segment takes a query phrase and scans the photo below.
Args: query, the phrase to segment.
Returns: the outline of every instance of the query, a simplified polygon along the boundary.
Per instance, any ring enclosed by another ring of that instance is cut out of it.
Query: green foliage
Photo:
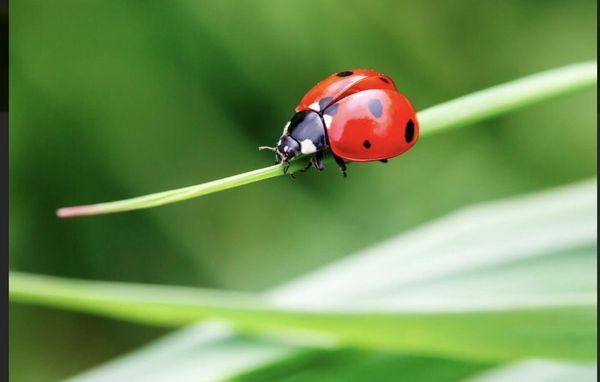
[[[175,379],[181,381],[214,380],[253,381],[357,381],[395,381],[401,376],[412,381],[426,381],[431,382],[465,380],[476,382],[546,381],[550,377],[552,381],[567,382],[574,381],[591,382],[596,380],[595,365],[535,360],[529,360],[501,365],[492,363],[412,355],[399,353],[350,348],[309,348],[304,344],[280,337],[274,338],[235,334],[226,325],[211,323],[192,326],[169,335],[142,349],[70,379],[69,382],[95,382],[109,380],[133,380],[156,381]]]
[[[255,291],[262,291],[375,244],[466,205],[535,191],[591,177],[596,173],[597,98],[595,89],[560,98],[421,141],[413,150],[385,165],[352,165],[349,178],[343,180],[331,164],[322,174],[308,173],[294,180],[282,177],[183,204],[113,216],[63,221],[53,215],[57,207],[79,202],[112,200],[180,185],[200,183],[269,165],[274,158],[255,149],[258,145],[273,144],[297,101],[314,82],[330,73],[349,67],[372,67],[389,74],[418,110],[513,79],[576,62],[597,59],[597,3],[590,0],[563,2],[416,2],[384,0],[378,2],[301,0],[128,2],[112,0],[43,2],[39,0],[11,2],[10,45],[10,266],[12,270],[87,279]],[[10,310],[10,376],[15,381],[55,381],[97,365],[166,333],[163,329],[13,303]],[[184,370],[195,362],[191,354],[182,352],[164,362],[138,361],[157,379],[176,365]],[[559,269],[549,264],[533,276],[551,285],[561,279]],[[195,371],[218,362],[210,357],[199,359]],[[586,283],[592,272],[581,270],[576,280]],[[248,341],[237,359],[244,360],[250,346]],[[219,364],[236,358],[227,351]],[[270,347],[260,354],[274,354]]]
[[[382,381],[394,381],[400,373],[413,381],[425,380],[432,381],[449,381],[476,374],[495,366],[493,363],[466,361],[351,348],[310,348],[305,345],[282,338],[273,338],[235,334],[224,325],[212,323],[192,326],[170,335],[134,353],[70,379],[71,382],[89,382],[111,380],[134,380],[157,381],[172,379],[180,381],[215,380],[254,381],[277,380],[309,381],[317,379],[327,381],[371,381],[374,377]]]
[[[224,291],[176,287],[132,285],[103,282],[79,281],[15,273],[11,275],[10,293],[13,300],[93,313],[145,323],[164,325],[182,325],[208,319],[227,320],[241,331],[282,333],[292,337],[301,333],[327,336],[340,344],[357,345],[377,350],[394,350],[420,354],[434,354],[478,361],[484,360],[503,361],[526,357],[542,357],[593,360],[596,355],[596,278],[591,270],[596,268],[595,205],[595,181],[539,195],[470,208],[354,256],[263,296]]]
[[[475,362],[392,353],[380,352],[371,352],[355,349],[343,349],[339,350],[318,350],[310,352],[302,353],[285,361],[249,372],[231,379],[231,381],[245,382],[272,381],[345,381],[349,382],[370,381],[394,382],[398,380],[398,376],[403,376],[413,382],[423,382],[452,381],[463,380],[493,366],[491,363]]]

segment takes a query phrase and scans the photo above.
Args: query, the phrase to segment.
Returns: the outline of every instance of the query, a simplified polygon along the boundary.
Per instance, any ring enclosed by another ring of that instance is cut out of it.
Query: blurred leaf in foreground
[[[421,356],[399,353],[342,348],[309,348],[302,344],[288,341],[283,338],[253,337],[236,334],[227,325],[219,323],[205,323],[180,330],[140,350],[70,379],[69,382],[128,381],[142,380],[148,382],[169,380],[186,381],[210,381],[233,380],[241,382],[262,381],[374,381],[397,381],[400,375],[412,382],[425,381],[429,382],[465,380],[472,382],[545,382],[596,381],[596,365],[560,362],[544,360],[529,360],[501,365],[493,363]]]
[[[227,325],[218,323],[206,323],[183,329],[160,340],[143,349],[73,378],[69,382],[130,381],[142,380],[148,382],[171,380],[182,381],[220,381],[226,379],[241,381],[280,381],[284,380],[305,381],[396,381],[399,375],[404,375],[411,381],[450,381],[478,374],[493,367],[494,363],[489,363],[420,356],[390,352],[382,352],[351,348],[309,348],[302,344],[284,339],[242,335],[234,333]]]
[[[74,281],[15,273],[11,277],[10,293],[13,300],[77,310],[153,324],[178,325],[205,319],[225,319],[244,331],[285,334],[291,338],[302,338],[311,346],[357,345],[381,351],[395,350],[475,360],[476,363],[536,356],[569,359],[594,359],[596,354],[596,186],[594,180],[578,184],[529,196],[468,208],[348,258],[264,295],[239,294],[234,292],[100,282]],[[324,337],[306,337],[306,332],[324,334]],[[266,357],[280,358],[278,351]],[[206,367],[207,362],[194,361]]]

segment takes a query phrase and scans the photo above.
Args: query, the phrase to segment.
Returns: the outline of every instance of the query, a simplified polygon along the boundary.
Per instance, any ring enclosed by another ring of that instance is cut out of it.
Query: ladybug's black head
[[[285,160],[286,162],[300,154],[301,150],[300,144],[296,140],[290,136],[284,134],[280,139],[275,149],[276,157],[276,163],[280,163]]]
[[[276,163],[286,162],[302,154],[306,155],[313,154],[323,149],[326,143],[326,136],[324,122],[317,112],[310,110],[304,110],[294,114],[283,130],[283,134],[275,147],[260,146],[259,149],[267,149],[276,152]]]

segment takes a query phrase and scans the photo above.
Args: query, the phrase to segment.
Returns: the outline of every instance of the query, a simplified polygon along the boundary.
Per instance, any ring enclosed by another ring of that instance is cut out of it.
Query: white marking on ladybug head
[[[306,139],[300,142],[301,148],[301,153],[304,154],[310,154],[314,153],[318,150],[317,149],[313,142],[309,139]]]
[[[289,146],[285,145],[287,146],[284,146],[284,152],[286,152],[287,153],[289,149]]]
[[[315,102],[309,105],[310,110],[311,109],[318,112],[320,111],[320,106],[318,102]]]
[[[331,126],[332,118],[332,116],[325,114],[324,113],[323,118],[324,122],[327,129]]]
[[[283,130],[283,133],[286,134],[288,133],[288,129],[290,125],[290,123],[292,122],[288,121],[285,126]]]

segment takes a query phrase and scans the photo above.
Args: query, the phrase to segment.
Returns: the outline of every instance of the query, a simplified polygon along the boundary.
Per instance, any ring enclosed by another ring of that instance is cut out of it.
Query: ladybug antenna
[[[263,146],[259,146],[258,149],[262,151],[263,150],[267,150],[274,151],[275,153],[276,149],[275,147]]]

